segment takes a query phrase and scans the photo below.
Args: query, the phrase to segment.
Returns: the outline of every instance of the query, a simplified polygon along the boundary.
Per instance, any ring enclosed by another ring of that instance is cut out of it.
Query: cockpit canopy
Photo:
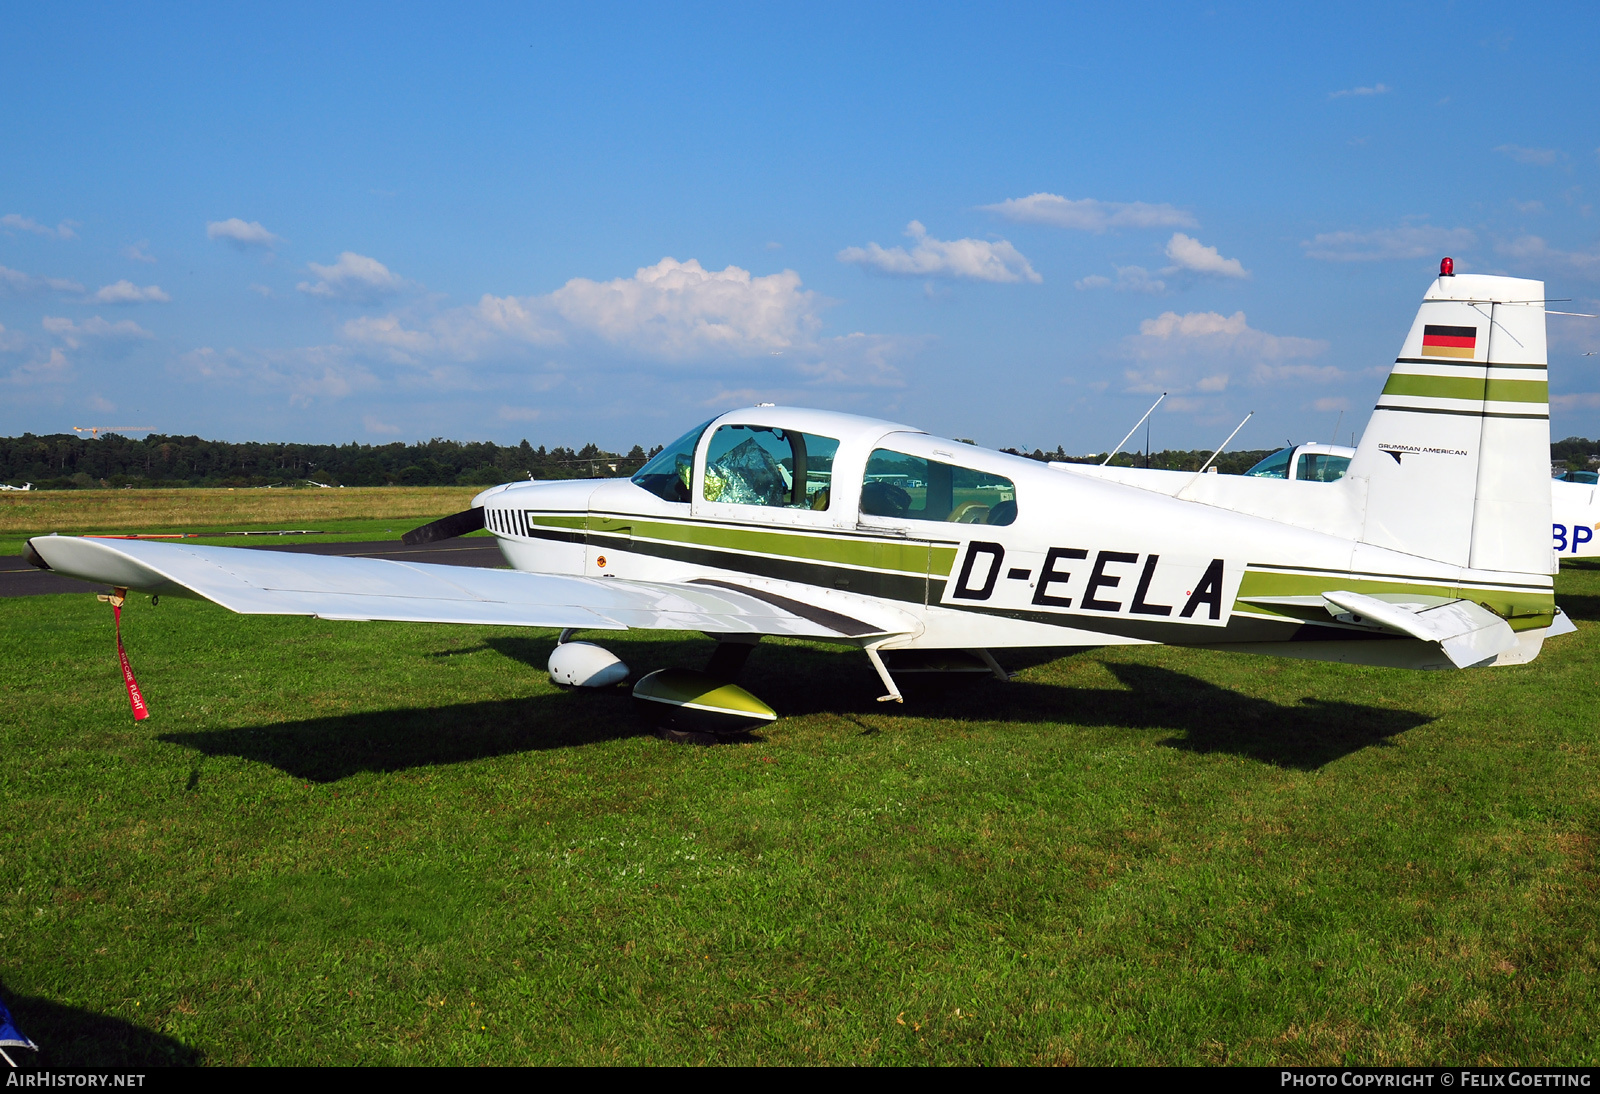
[[[1288,479],[1298,481],[1332,482],[1344,477],[1355,451],[1341,446],[1318,444],[1305,444],[1279,449],[1243,473],[1249,477]]]
[[[876,420],[789,408],[751,408],[700,424],[653,457],[630,481],[667,502],[744,505],[828,513],[842,500],[862,516],[998,526],[1010,525],[1017,516],[1017,494],[1013,478],[964,463],[951,451],[933,447],[930,454],[917,451],[935,444],[961,446]],[[841,463],[850,488],[842,493],[834,478],[836,463]],[[997,455],[973,448],[974,464],[989,463]]]

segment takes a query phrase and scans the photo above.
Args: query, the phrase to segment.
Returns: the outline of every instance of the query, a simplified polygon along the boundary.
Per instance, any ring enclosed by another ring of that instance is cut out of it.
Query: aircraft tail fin
[[[1363,542],[1474,569],[1547,574],[1552,572],[1548,386],[1543,282],[1487,275],[1442,275],[1429,288],[1352,461],[1347,478],[1366,487]]]

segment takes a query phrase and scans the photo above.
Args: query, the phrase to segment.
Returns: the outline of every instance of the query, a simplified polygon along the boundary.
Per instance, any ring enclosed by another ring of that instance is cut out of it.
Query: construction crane
[[[116,433],[120,434],[136,432],[152,432],[154,427],[72,427],[73,431],[81,434],[86,433],[90,434],[97,439],[100,433]]]

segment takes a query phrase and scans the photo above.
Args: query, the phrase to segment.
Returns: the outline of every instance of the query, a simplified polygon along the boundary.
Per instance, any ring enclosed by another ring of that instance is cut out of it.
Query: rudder
[[[1346,475],[1352,487],[1366,487],[1363,542],[1474,569],[1546,574],[1551,573],[1548,391],[1543,282],[1485,275],[1445,275],[1430,286]]]

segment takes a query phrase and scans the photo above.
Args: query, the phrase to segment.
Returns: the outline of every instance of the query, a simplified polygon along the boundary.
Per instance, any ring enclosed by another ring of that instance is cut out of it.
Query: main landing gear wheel
[[[721,740],[742,735],[776,721],[776,712],[764,702],[743,688],[709,672],[682,668],[668,668],[649,673],[634,686],[633,695],[647,715],[656,719],[665,738],[682,743],[711,744]]]

